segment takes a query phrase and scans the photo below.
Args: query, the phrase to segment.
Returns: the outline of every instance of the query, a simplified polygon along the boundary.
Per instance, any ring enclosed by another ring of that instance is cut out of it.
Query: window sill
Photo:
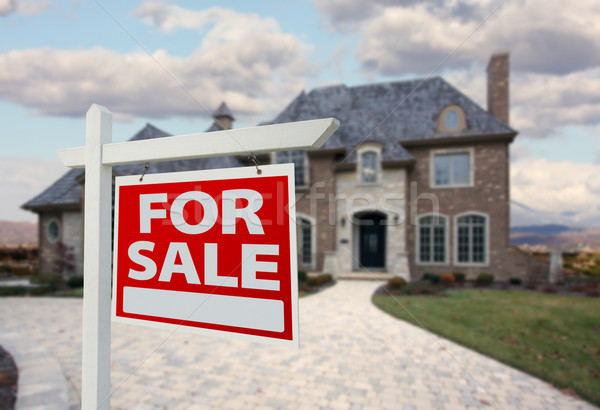
[[[489,262],[476,263],[472,262],[455,262],[454,266],[467,267],[489,267]]]
[[[461,185],[435,185],[431,184],[431,189],[445,189],[464,188],[473,188],[474,186],[474,184]]]
[[[448,261],[442,262],[423,262],[417,261],[414,263],[418,266],[448,266],[450,265]]]

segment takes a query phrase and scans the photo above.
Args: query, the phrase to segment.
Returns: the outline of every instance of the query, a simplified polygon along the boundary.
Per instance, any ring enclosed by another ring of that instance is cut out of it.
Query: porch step
[[[351,280],[360,280],[373,281],[386,282],[394,276],[390,273],[374,272],[348,272],[346,273],[340,273],[335,275],[336,279]]]

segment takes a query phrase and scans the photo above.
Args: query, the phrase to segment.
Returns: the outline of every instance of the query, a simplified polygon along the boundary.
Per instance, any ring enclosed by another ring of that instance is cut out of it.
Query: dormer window
[[[466,130],[466,119],[464,111],[460,106],[456,105],[449,105],[444,108],[440,113],[437,124],[437,131],[441,133],[457,133]]]
[[[372,151],[368,151],[361,154],[361,182],[366,184],[377,183],[377,153]]]
[[[366,142],[356,148],[357,154],[357,181],[359,184],[372,185],[380,183],[381,177],[381,156],[383,145],[377,142]]]
[[[293,163],[295,172],[295,183],[296,187],[304,186],[308,185],[307,166],[306,161],[307,163],[305,152],[302,150],[291,150],[289,151],[279,151],[275,153],[275,163],[279,164],[282,163]]]

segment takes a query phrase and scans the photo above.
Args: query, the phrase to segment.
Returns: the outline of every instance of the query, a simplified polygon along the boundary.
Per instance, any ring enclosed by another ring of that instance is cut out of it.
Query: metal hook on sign
[[[259,169],[259,163],[254,153],[250,153],[250,154],[248,157],[248,159],[252,161],[254,164],[256,168],[258,176],[259,175],[261,175],[263,170]]]
[[[148,162],[146,162],[140,178],[139,181],[142,182],[145,175],[150,167],[150,163]]]

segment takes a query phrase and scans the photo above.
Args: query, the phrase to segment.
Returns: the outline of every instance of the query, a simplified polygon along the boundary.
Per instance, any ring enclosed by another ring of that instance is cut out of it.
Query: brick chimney
[[[487,110],[498,119],[508,125],[509,123],[509,53],[508,51],[494,53],[491,57],[487,67]]]
[[[227,130],[232,129],[232,124],[235,119],[232,114],[225,102],[222,102],[220,106],[213,113],[214,122],[216,126],[223,130]]]

